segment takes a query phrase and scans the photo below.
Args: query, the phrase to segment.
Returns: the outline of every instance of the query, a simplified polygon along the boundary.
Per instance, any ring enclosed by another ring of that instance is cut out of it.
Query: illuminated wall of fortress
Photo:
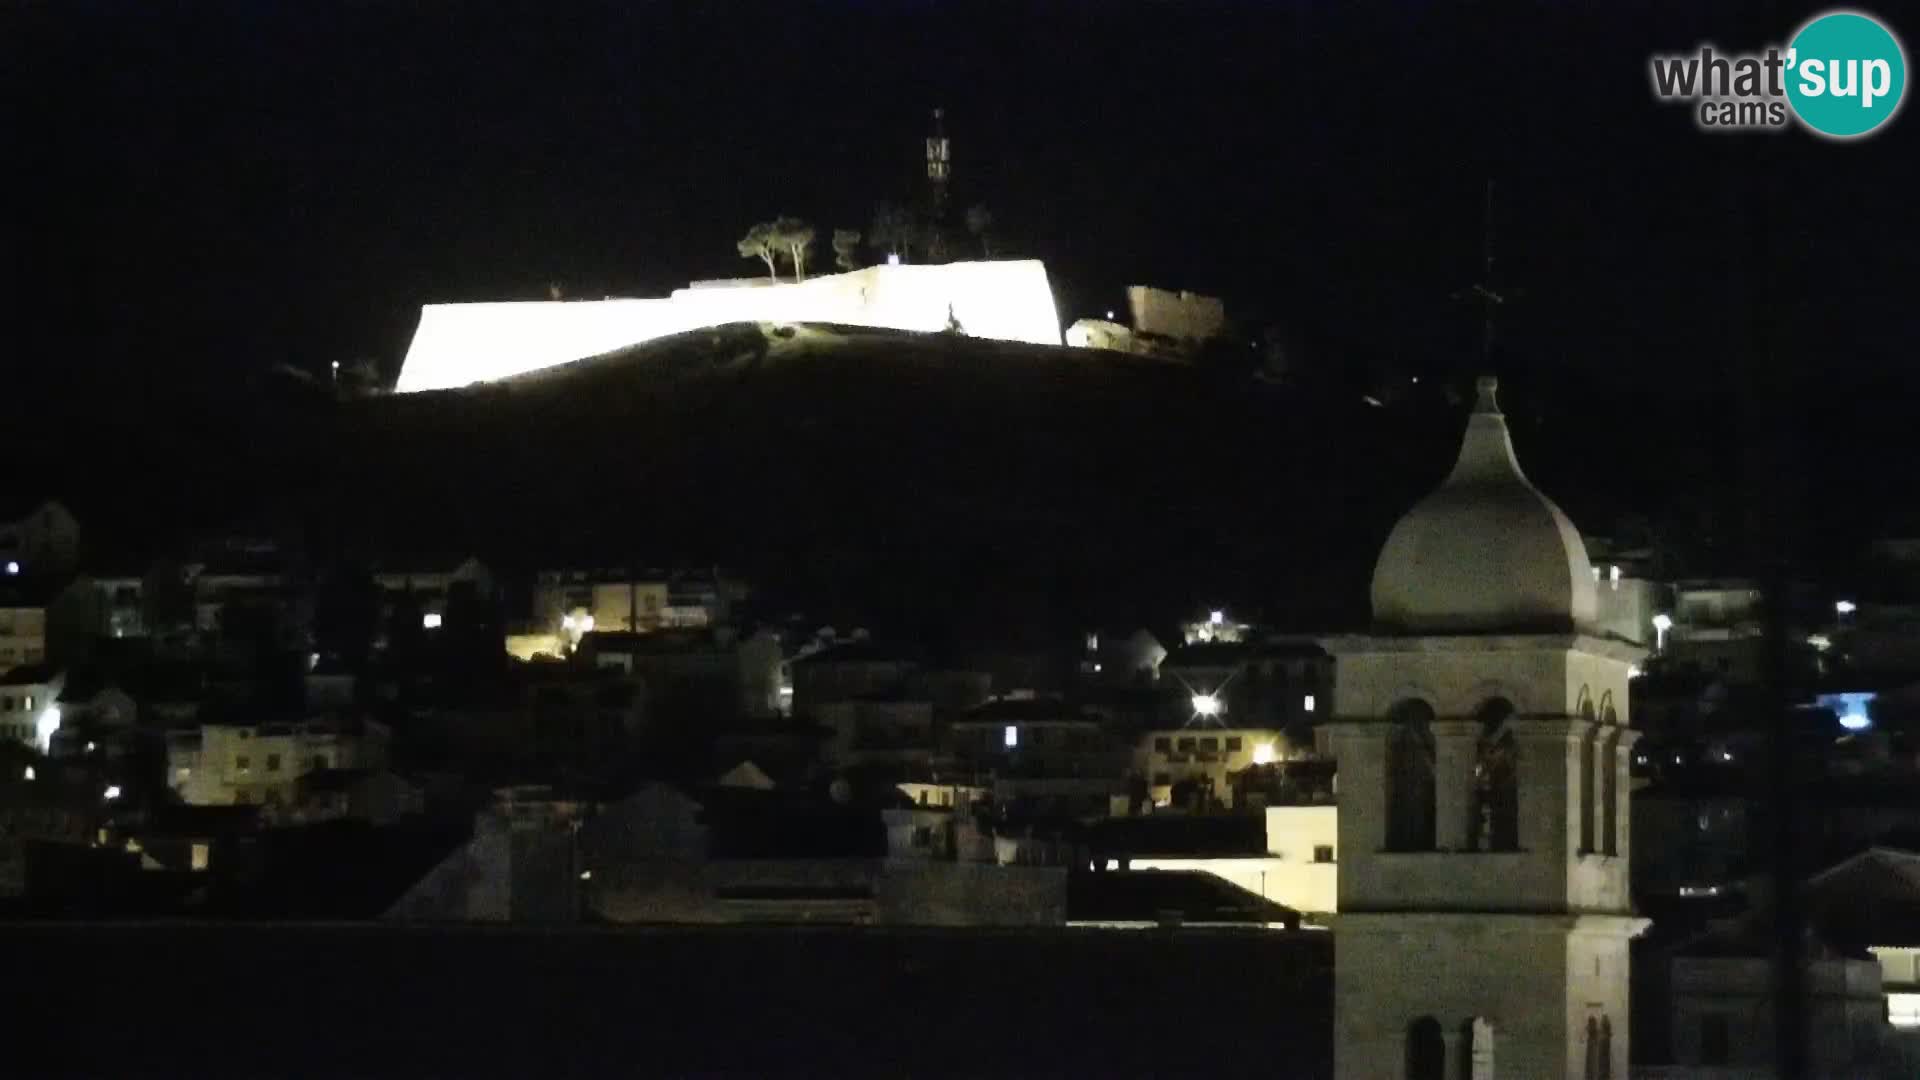
[[[599,355],[668,335],[736,322],[833,323],[932,333],[948,328],[950,314],[970,336],[1056,346],[1062,344],[1058,313],[1043,263],[1031,260],[918,265],[882,265],[794,284],[749,283],[678,290],[666,299],[438,304],[424,306],[396,386],[397,393],[440,390],[500,379]]]

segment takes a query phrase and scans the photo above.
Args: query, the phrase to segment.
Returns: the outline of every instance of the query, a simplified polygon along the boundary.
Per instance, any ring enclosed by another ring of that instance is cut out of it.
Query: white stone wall
[[[735,322],[832,323],[934,333],[947,330],[951,316],[969,336],[1060,346],[1060,320],[1043,263],[1029,260],[871,267],[851,273],[819,277],[797,284],[757,287],[681,289],[664,299],[446,304],[425,306],[395,389],[400,393],[446,389],[495,380],[611,352],[664,336]]]

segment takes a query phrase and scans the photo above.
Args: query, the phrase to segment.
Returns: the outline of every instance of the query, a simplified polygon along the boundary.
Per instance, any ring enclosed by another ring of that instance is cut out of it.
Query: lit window
[[[207,869],[210,861],[210,845],[206,843],[195,843],[191,846],[190,869],[194,871],[203,871]]]
[[[1261,743],[1254,746],[1253,761],[1255,765],[1263,765],[1272,763],[1276,758],[1276,751],[1273,743]]]
[[[1008,725],[1004,728],[1003,737],[1003,743],[1006,748],[1015,748],[1018,744],[1018,728],[1013,725]]]
[[[1888,1019],[1892,1026],[1900,1028],[1911,1028],[1920,1027],[1920,993],[1891,993],[1886,995],[1887,999]]]
[[[431,630],[438,629],[442,626],[443,618],[441,614],[437,613],[425,613],[422,618],[423,628]]]
[[[1314,695],[1309,694],[1303,696],[1303,711],[1308,712],[1314,712],[1316,708],[1316,700]]]

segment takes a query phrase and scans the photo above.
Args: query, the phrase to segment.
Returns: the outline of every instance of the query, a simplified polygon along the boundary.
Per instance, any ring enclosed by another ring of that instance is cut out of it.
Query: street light
[[[1190,700],[1194,711],[1198,716],[1211,717],[1218,716],[1223,710],[1223,704],[1215,694],[1203,694],[1195,693]]]
[[[1835,603],[1835,610],[1838,615],[1843,616],[1850,615],[1857,611],[1857,606],[1854,601],[1842,599]]]
[[[1664,652],[1666,637],[1673,624],[1671,616],[1666,613],[1656,613],[1652,619],[1652,625],[1656,632],[1656,652]]]

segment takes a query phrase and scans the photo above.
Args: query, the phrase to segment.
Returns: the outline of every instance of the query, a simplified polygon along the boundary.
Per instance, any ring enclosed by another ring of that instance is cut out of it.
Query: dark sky
[[[1909,269],[1920,237],[1913,110],[1868,142],[1837,146],[1800,133],[1713,138],[1649,95],[1646,56],[1711,41],[1732,49],[1779,41],[1817,6],[1622,0],[1593,3],[840,3],[469,3],[267,0],[166,4],[15,0],[0,7],[6,171],[15,186],[0,264],[12,366],[32,384],[131,401],[284,363],[322,370],[329,360],[373,356],[394,372],[421,302],[539,296],[554,278],[583,293],[653,294],[696,278],[753,272],[732,247],[747,224],[785,211],[831,226],[864,226],[874,200],[909,196],[929,107],[948,109],[960,201],[989,203],[1011,239],[1049,261],[1067,319],[1119,305],[1118,288],[1134,280],[1222,293],[1237,313],[1275,320],[1324,355],[1448,368],[1470,361],[1475,324],[1452,295],[1477,278],[1484,184],[1495,180],[1501,273],[1518,290],[1505,343],[1514,364],[1650,379],[1709,379],[1751,359],[1728,343],[1763,218],[1762,261],[1783,340],[1825,368],[1904,373],[1920,337]]]

